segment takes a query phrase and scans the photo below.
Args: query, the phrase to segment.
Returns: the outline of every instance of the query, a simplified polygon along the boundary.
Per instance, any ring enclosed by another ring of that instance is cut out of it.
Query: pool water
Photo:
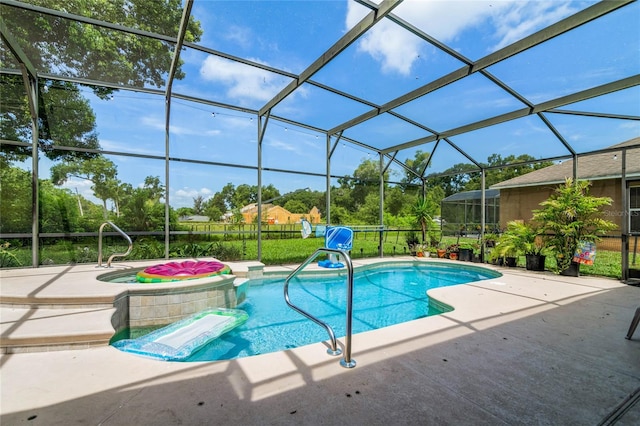
[[[435,288],[483,280],[498,277],[499,273],[483,268],[433,263],[422,262],[401,264],[395,263],[354,273],[352,333],[359,333],[445,312],[446,307],[431,305],[425,291]],[[249,313],[249,318],[245,324],[220,337],[194,353],[187,361],[208,361],[230,359],[284,350],[322,341],[328,341],[328,334],[324,329],[301,315],[286,305],[283,294],[285,276],[250,281],[247,300],[237,307]],[[336,337],[340,338],[346,334],[346,271],[335,275],[311,275],[296,277],[290,282],[289,289],[290,300],[298,306],[329,324],[334,330]]]

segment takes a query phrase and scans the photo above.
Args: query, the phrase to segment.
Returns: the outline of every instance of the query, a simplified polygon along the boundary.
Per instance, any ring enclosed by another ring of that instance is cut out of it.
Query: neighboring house
[[[303,218],[314,224],[320,223],[321,219],[320,213],[317,207],[313,207],[307,214],[298,214],[292,213],[280,206],[269,204],[262,204],[262,213],[264,222],[271,224],[284,224],[299,223]],[[258,212],[257,204],[253,203],[243,207],[241,211],[244,218],[244,222],[248,224],[252,223],[256,220]]]
[[[578,180],[588,180],[592,182],[590,194],[598,197],[605,196],[613,199],[612,205],[605,208],[605,216],[618,225],[619,234],[623,218],[631,217],[631,233],[640,233],[640,137],[609,147],[614,148],[636,146],[626,151],[626,169],[625,173],[629,188],[627,193],[630,203],[630,211],[623,211],[622,204],[622,158],[621,151],[609,152],[585,156],[578,159],[577,176]],[[490,188],[500,190],[500,226],[504,229],[510,220],[527,220],[531,219],[533,210],[540,208],[539,204],[550,196],[555,188],[564,182],[567,177],[573,177],[573,159],[541,169],[495,184]]]
[[[210,220],[211,219],[207,216],[201,215],[194,215],[190,216],[183,216],[179,218],[180,221],[185,222],[209,222]]]

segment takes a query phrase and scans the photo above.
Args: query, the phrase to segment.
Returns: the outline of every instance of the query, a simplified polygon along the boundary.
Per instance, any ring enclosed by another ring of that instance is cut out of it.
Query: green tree
[[[215,194],[214,197],[215,198],[218,196],[223,200],[225,205],[224,210],[230,210],[236,207],[233,199],[235,192],[235,186],[231,183],[227,183],[220,192]],[[222,209],[218,202],[216,201],[217,206]]]
[[[0,232],[5,233],[23,233],[30,232],[31,228],[32,211],[31,190],[31,172],[16,167],[3,165],[0,168]]]
[[[217,192],[214,196],[207,200],[203,202],[203,210],[205,215],[208,216],[211,221],[220,221],[222,216],[227,210],[227,206],[224,199],[222,192]]]
[[[14,7],[2,5],[2,14],[8,28],[34,66],[42,72],[53,71],[77,78],[108,81],[112,83],[142,87],[150,85],[160,88],[165,87],[166,72],[170,67],[173,56],[173,45],[160,40],[122,31],[116,31],[59,17],[35,13]],[[98,19],[111,23],[153,32],[159,32],[171,36],[177,36],[182,14],[182,0],[138,0],[134,1],[116,0],[29,0],[33,5]],[[202,33],[199,22],[190,17],[185,38],[186,42],[198,42]],[[182,79],[185,74],[179,66],[175,78]]]
[[[249,204],[257,203],[258,195],[258,189],[257,185],[241,184],[234,188],[230,182],[223,188],[222,192],[228,209],[241,208]],[[270,185],[262,187],[262,199],[263,203],[273,198],[279,197],[280,193],[274,185],[270,183]]]
[[[124,199],[122,207],[122,215],[117,222],[124,230],[141,231],[162,231],[165,227],[165,205],[160,200],[164,194],[164,186],[160,184],[159,178],[150,176],[145,178],[145,182],[142,188],[136,188],[131,190]],[[176,226],[178,216],[174,210],[170,209],[169,217],[170,221],[170,226]]]
[[[403,209],[407,203],[407,197],[400,186],[395,186],[388,189],[385,193],[385,197],[384,201],[385,211],[394,216],[398,216],[402,213]]]
[[[187,207],[181,207],[177,209],[176,208],[176,213],[178,216],[180,218],[194,215],[194,211],[193,208]]]
[[[355,215],[362,223],[372,225],[377,225],[380,223],[379,210],[380,210],[379,206],[380,200],[379,194],[372,192],[367,194],[364,202]]]
[[[257,191],[251,186],[247,184],[241,184],[236,187],[232,199],[231,208],[241,208],[246,205],[257,202]]]
[[[503,158],[498,154],[491,154],[483,166],[487,169],[485,175],[485,188],[497,183],[552,165],[552,162],[535,162],[535,158],[527,154],[523,154],[518,156],[512,155]],[[427,188],[441,187],[445,193],[445,197],[462,191],[475,190],[481,189],[481,173],[476,165],[468,163],[458,163],[446,170],[438,176],[432,175],[427,178]]]
[[[224,213],[224,212],[214,205],[211,205],[205,209],[204,213],[209,219],[211,221],[220,222]]]
[[[458,163],[447,169],[439,176],[431,175],[427,176],[426,187],[430,189],[437,187],[444,189],[445,197],[462,191],[466,190],[468,182],[472,179],[473,173],[478,173],[479,170],[477,166],[467,163]]]
[[[263,202],[275,198],[282,196],[281,195],[279,191],[273,184],[268,184],[270,185],[264,186],[262,188],[262,198]],[[257,186],[254,186],[256,195],[255,198],[257,202]]]
[[[430,154],[417,149],[415,153],[414,158],[405,160],[405,166],[410,170],[405,170],[405,175],[402,180],[403,187],[406,189],[407,186],[419,183],[421,183],[421,176],[423,176],[430,158]]]
[[[166,74],[172,62],[174,45],[163,41],[122,31],[116,31],[66,18],[33,12],[3,3],[1,7],[3,21],[22,51],[41,74],[52,73],[83,79],[108,81],[117,85],[166,87]],[[58,150],[50,149],[53,144],[67,147],[100,149],[95,128],[95,116],[87,99],[82,96],[80,85],[76,83],[39,79],[38,120],[39,144],[44,150],[44,155],[51,160],[67,159],[73,161],[92,158],[95,154],[82,150]],[[181,0],[138,0],[134,1],[116,0],[29,0],[32,5],[98,19],[115,24],[173,36],[177,35],[183,9]],[[22,76],[2,73],[0,79],[0,138],[12,141],[31,142],[31,117]],[[0,148],[0,159],[2,163],[25,160],[30,154],[30,147],[4,144]],[[185,38],[186,42],[198,42],[202,34],[200,23],[190,16]],[[116,90],[98,86],[89,86],[97,96],[104,99]],[[0,67],[15,68],[15,61],[0,61]],[[179,62],[175,79],[185,78]]]
[[[378,192],[380,186],[379,167],[379,162],[369,159],[364,159],[358,166],[354,172],[353,177],[341,178],[337,180],[342,188],[349,188],[351,191],[350,197],[352,198],[353,207],[352,211],[356,211],[360,206],[364,204],[367,196],[370,192]],[[388,172],[384,176],[385,180],[388,180]]]
[[[41,181],[39,185],[40,209],[39,220],[40,218],[40,231],[45,233],[62,232],[69,232],[71,233],[84,231],[80,225],[80,212],[78,203],[76,198],[69,190],[65,189],[55,188],[50,181]]]
[[[350,214],[348,210],[343,207],[336,205],[332,205],[331,212],[331,223],[335,225],[338,224],[348,224],[352,222]]]
[[[82,160],[76,159],[69,161],[62,162],[51,167],[51,180],[56,185],[63,185],[71,176],[91,181],[94,194],[98,199],[102,200],[105,218],[107,213],[107,200],[112,199],[116,199],[116,194],[120,188],[120,184],[117,178],[117,168],[113,162],[102,156],[100,156],[87,160]]]
[[[493,185],[498,183],[554,164],[549,161],[543,162],[535,162],[535,158],[527,154],[523,154],[518,156],[512,155],[503,158],[498,154],[491,154],[487,160],[487,170],[485,174],[485,183],[486,187]],[[481,175],[478,173],[470,177],[469,182],[465,185],[465,190],[481,189]]]
[[[287,202],[283,207],[287,210],[292,213],[303,214],[308,213],[310,209],[307,209],[306,205],[302,202],[298,200],[293,199],[288,201]]]
[[[164,198],[165,194],[165,187],[161,182],[159,177],[155,176],[147,176],[144,181],[143,189],[147,195],[149,199],[157,203]]]
[[[331,187],[331,195],[332,215],[333,217],[333,212],[334,206],[344,208],[346,211],[353,212],[357,211],[357,206],[354,199],[351,196],[352,191],[350,187],[345,185],[338,187]]]
[[[199,195],[193,198],[193,209],[192,207],[193,214],[200,215],[204,214],[204,197],[201,195]]]
[[[38,143],[47,158],[54,161],[66,158],[72,161],[93,158],[95,154],[80,150],[58,150],[52,149],[53,144],[74,148],[99,149],[98,137],[95,128],[95,116],[87,99],[83,97],[77,84],[72,83],[39,79],[41,93],[38,105]],[[31,143],[31,119],[22,77],[2,74],[0,78],[0,94],[3,100],[0,104],[0,136],[4,139]],[[3,144],[0,153],[4,162],[23,161],[31,155],[31,147]]]

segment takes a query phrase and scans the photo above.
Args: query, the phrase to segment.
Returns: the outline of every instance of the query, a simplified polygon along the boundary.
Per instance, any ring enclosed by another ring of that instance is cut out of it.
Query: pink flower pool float
[[[156,283],[195,279],[211,276],[230,273],[230,268],[218,261],[185,261],[181,262],[170,262],[148,267],[136,274],[136,280],[141,283]]]

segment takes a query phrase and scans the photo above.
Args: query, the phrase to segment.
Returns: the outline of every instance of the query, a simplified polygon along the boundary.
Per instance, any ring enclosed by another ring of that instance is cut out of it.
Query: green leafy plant
[[[494,233],[485,233],[484,236],[484,241],[486,245],[486,247],[491,248],[495,247],[496,242],[498,239],[498,235]]]
[[[415,218],[417,224],[420,226],[422,235],[422,243],[426,242],[427,232],[431,223],[432,223],[432,218],[430,214],[431,207],[427,199],[423,197],[419,197],[413,207],[413,214]]]
[[[501,243],[506,243],[506,247],[510,248],[516,255],[524,254],[525,255],[541,255],[545,245],[545,241],[546,237],[543,233],[542,229],[534,223],[526,223],[519,221],[511,221],[507,224],[507,228],[500,239]]]
[[[452,244],[451,244],[446,247],[446,251],[448,254],[453,253],[458,253],[460,248],[460,244],[456,243]]]
[[[420,242],[418,237],[416,233],[412,231],[411,231],[406,234],[405,238],[409,251],[413,253],[417,251],[417,248]]]
[[[134,242],[132,251],[128,259],[155,259],[164,257],[164,244],[156,239],[151,238],[141,237]]]
[[[9,250],[10,246],[10,242],[5,242],[0,245],[0,268],[11,267],[17,267],[22,266],[21,262],[17,258],[14,253]]]
[[[590,182],[586,181],[574,181],[568,177],[565,183],[557,187],[553,194],[546,200],[540,203],[541,209],[534,210],[533,219],[539,223],[548,234],[549,242],[549,248],[556,261],[556,267],[552,270],[557,273],[564,271],[570,266],[578,245],[582,241],[598,241],[608,231],[615,229],[616,225],[612,222],[602,218],[601,207],[612,204],[612,199],[608,197],[597,197],[589,195]]]

